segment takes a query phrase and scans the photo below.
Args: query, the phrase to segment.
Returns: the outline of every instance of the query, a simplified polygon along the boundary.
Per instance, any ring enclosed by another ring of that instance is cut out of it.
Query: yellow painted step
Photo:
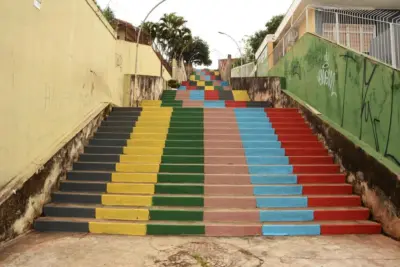
[[[215,87],[213,86],[205,86],[205,90],[208,91],[216,90],[215,89]]]
[[[145,106],[147,107],[143,107],[143,112],[150,111],[168,111],[172,112],[173,110],[173,108],[171,107],[165,107],[149,106]],[[162,101],[160,100],[159,100],[160,102]]]
[[[195,81],[196,79],[195,75],[190,75],[190,78],[188,78],[192,81]]]
[[[162,127],[169,128],[170,124],[170,122],[168,121],[154,121],[140,120],[136,122],[136,127],[144,127],[148,126],[153,127]]]
[[[102,203],[103,205],[112,206],[138,206],[145,207],[152,206],[152,196],[150,195],[127,195],[107,194],[103,194],[102,197]]]
[[[197,86],[206,86],[206,85],[205,81],[198,81],[197,84]]]
[[[143,173],[113,173],[112,176],[112,182],[123,183],[153,183],[153,184],[157,183],[157,174]],[[130,157],[132,156],[128,156],[126,157]],[[141,156],[139,157],[143,157],[145,156]]]
[[[153,184],[144,184],[124,183],[108,183],[107,186],[107,193],[122,194],[133,194],[150,195],[154,195],[155,191],[155,185]]]
[[[146,224],[132,224],[116,222],[89,222],[89,231],[90,233],[101,234],[113,234],[126,235],[141,236],[145,236],[146,234],[147,228]]]
[[[96,208],[95,213],[96,220],[97,219],[119,220],[132,221],[138,220],[141,221],[145,221],[149,219],[149,210],[147,209],[132,209],[110,208]]]
[[[140,147],[124,147],[123,149],[123,153],[126,155],[156,155],[158,156],[163,154],[164,150],[163,148],[159,148],[155,147],[156,148]]]
[[[168,134],[169,129],[167,128],[148,127],[147,127],[135,127],[133,130],[134,133],[149,133],[164,134]]]
[[[162,158],[161,154],[159,155],[121,155],[120,158],[120,163],[133,163],[152,164],[160,164],[162,160]]]
[[[140,106],[143,107],[161,107],[162,101],[160,100],[143,100],[142,102],[141,100]]]
[[[159,170],[159,164],[151,164],[147,165],[143,164],[135,164],[117,163],[116,166],[116,171],[118,172],[122,172],[141,173],[157,173]]]
[[[165,140],[128,140],[127,143],[128,146],[148,147],[153,147],[164,148],[165,144]]]
[[[232,91],[234,98],[235,101],[250,101],[249,95],[248,94],[246,90],[236,90]]]
[[[162,141],[166,140],[167,136],[167,133],[154,133],[150,134],[146,133],[141,133],[135,132],[131,134],[131,140],[162,140]]]

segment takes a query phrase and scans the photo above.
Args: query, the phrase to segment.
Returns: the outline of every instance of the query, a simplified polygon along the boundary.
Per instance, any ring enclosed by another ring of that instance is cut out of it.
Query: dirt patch
[[[260,267],[264,262],[263,260],[249,251],[231,244],[211,242],[190,242],[179,246],[165,250],[161,250],[156,258],[149,258],[146,262],[145,266],[164,267],[239,267]]]

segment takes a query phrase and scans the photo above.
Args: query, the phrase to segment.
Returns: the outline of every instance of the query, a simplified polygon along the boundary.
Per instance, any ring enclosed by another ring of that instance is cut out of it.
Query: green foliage
[[[274,34],[278,28],[282,21],[284,17],[284,15],[279,15],[272,17],[265,25],[267,29],[266,30],[266,34]]]
[[[168,82],[168,86],[171,88],[178,88],[180,87],[180,83],[176,80],[169,80]]]
[[[113,10],[108,6],[103,10],[97,2],[98,1],[94,0],[94,2],[98,8],[100,10],[101,10],[103,15],[112,26],[115,20],[115,15]]]
[[[212,60],[210,58],[210,51],[209,46],[205,41],[198,37],[195,37],[192,42],[188,44],[183,53],[182,53],[184,61],[188,64],[190,64],[203,65],[208,66],[212,64]]]
[[[186,25],[187,21],[181,16],[176,15],[176,13],[172,13],[168,14],[164,14],[161,18],[159,22],[147,22],[142,25],[144,31],[147,32],[158,45],[163,54],[167,56],[170,62],[173,59],[181,59],[183,57],[187,63],[191,63],[207,65],[211,65],[210,54],[208,44],[204,41],[197,37],[193,38],[191,31]]]
[[[102,11],[104,16],[111,25],[113,24],[115,19],[115,15],[113,11],[110,7],[107,7]]]
[[[260,30],[256,32],[252,35],[250,37],[247,41],[246,54],[250,55],[250,56],[254,61],[255,55],[255,54],[262,43],[267,34],[274,34],[281,23],[284,17],[284,15],[279,15],[272,17],[265,25],[266,29]]]

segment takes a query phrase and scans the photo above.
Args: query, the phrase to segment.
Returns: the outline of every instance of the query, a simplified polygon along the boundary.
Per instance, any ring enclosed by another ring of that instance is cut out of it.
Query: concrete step
[[[336,184],[345,183],[345,174],[329,174],[307,175],[296,175],[292,174],[288,175],[277,175],[255,176],[251,176],[247,174],[224,175],[196,174],[141,174],[121,173],[103,172],[77,171],[75,170],[67,173],[67,179],[71,181],[86,181],[113,182],[136,183],[187,183],[210,184],[238,185],[261,184]]]
[[[71,203],[98,204],[120,206],[173,206],[223,208],[284,208],[319,207],[356,207],[361,205],[360,197],[355,195],[336,195],[284,196],[214,196],[192,195],[185,194],[181,195],[157,194],[153,195],[133,194],[123,194],[76,192],[63,192],[59,191],[52,194],[52,201],[55,203]]]
[[[193,221],[216,222],[250,222],[254,223],[265,222],[299,222],[322,221],[338,221],[367,220],[369,216],[369,209],[360,207],[311,208],[285,209],[225,209],[203,208],[193,208],[153,207],[146,208],[142,207],[128,207],[114,206],[92,205],[64,204],[48,204],[44,206],[43,214],[48,217],[81,218],[88,218],[127,221]]]
[[[159,194],[182,194],[205,195],[218,195],[216,196],[231,195],[245,196],[280,195],[341,195],[352,194],[352,186],[348,184],[299,184],[295,185],[281,184],[273,184],[267,185],[259,184],[237,185],[215,184],[208,184],[204,185],[200,184],[178,183],[133,183],[113,182],[109,183],[105,182],[81,181],[72,181],[68,180],[60,182],[60,191],[65,192],[91,192],[116,193]]]
[[[103,234],[136,235],[136,236],[153,235],[189,235],[212,236],[279,236],[286,235],[290,236],[297,235],[324,235],[347,234],[380,234],[381,228],[379,224],[373,222],[360,220],[348,221],[327,221],[313,222],[261,223],[225,223],[227,222],[216,223],[169,221],[153,221],[149,224],[147,221],[125,222],[111,220],[107,220],[80,218],[42,217],[35,221],[34,228],[39,231],[76,232]]]
[[[216,164],[162,164],[123,163],[75,162],[73,166],[74,170],[87,171],[105,171],[131,173],[180,173],[231,174],[248,174],[257,175],[280,174],[315,174],[338,173],[340,172],[340,166],[333,164],[321,165],[323,164],[313,165],[253,165],[249,166],[246,164],[242,165]]]

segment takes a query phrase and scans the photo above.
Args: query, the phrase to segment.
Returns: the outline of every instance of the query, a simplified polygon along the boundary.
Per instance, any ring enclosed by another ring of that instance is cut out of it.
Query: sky
[[[240,56],[238,49],[234,42],[225,36],[218,34],[219,31],[224,32],[232,36],[239,44],[243,49],[246,35],[250,35],[259,30],[264,28],[266,22],[275,15],[285,14],[289,8],[293,0],[246,0],[242,1],[234,0],[203,0],[199,1],[191,0],[167,0],[155,10],[149,17],[148,21],[158,21],[163,14],[175,12],[176,14],[184,17],[187,21],[187,27],[191,29],[193,36],[198,36],[204,40],[209,44],[213,63],[210,68],[214,69],[218,67],[218,58],[226,58],[229,53],[234,57]],[[96,0],[103,9],[110,1],[110,7],[114,11],[117,18],[127,21],[137,26],[141,23],[147,14],[160,0],[110,0]]]

